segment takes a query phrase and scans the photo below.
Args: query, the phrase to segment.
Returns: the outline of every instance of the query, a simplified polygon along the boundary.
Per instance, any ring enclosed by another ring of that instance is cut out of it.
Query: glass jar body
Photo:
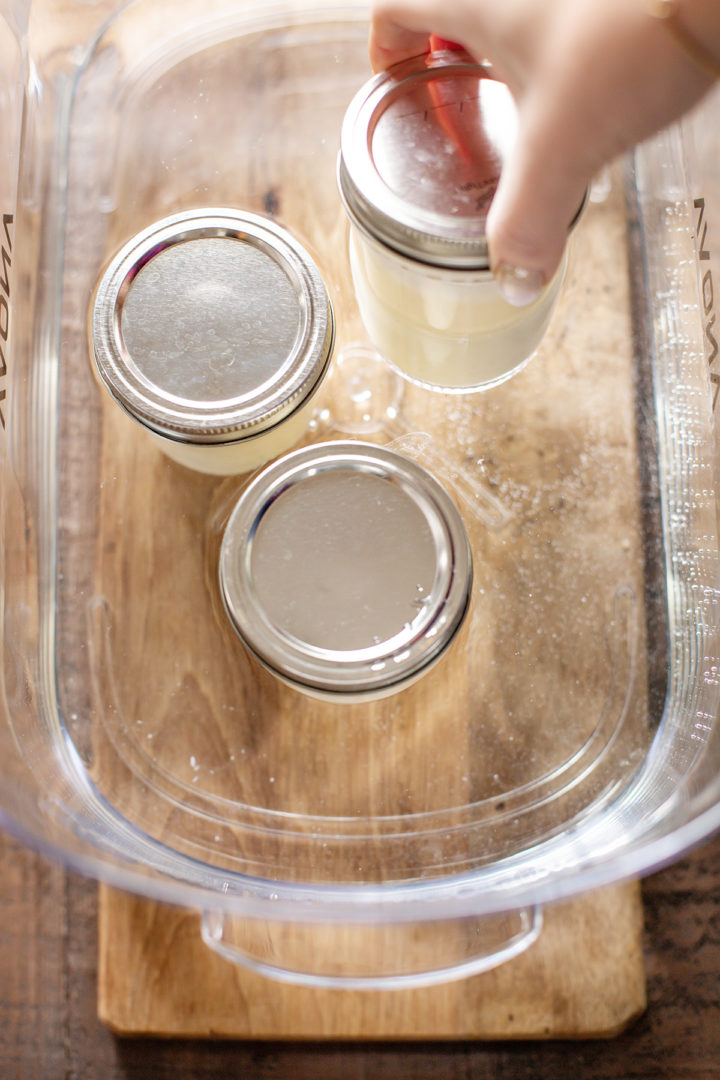
[[[168,457],[185,467],[201,473],[220,476],[242,475],[260,468],[293,448],[304,436],[312,419],[314,408],[314,394],[286,418],[264,431],[231,441],[219,443],[202,443],[175,439],[145,428],[154,444]]]
[[[383,356],[406,377],[421,385],[452,392],[480,391],[497,385],[519,370],[535,353],[547,329],[562,288],[567,262],[566,254],[556,274],[533,304],[517,308],[503,299],[490,269],[449,269],[433,266],[397,253],[352,224],[350,238],[350,258],[354,287],[361,316],[371,341]]]

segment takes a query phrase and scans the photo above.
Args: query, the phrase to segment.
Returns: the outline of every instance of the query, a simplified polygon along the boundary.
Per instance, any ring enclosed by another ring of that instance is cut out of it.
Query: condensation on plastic
[[[458,808],[438,800],[419,814],[359,816],[323,811],[319,792],[308,792],[309,813],[218,798],[192,784],[203,764],[195,747],[142,747],[123,714],[125,656],[115,651],[122,611],[93,583],[98,506],[122,477],[104,472],[100,452],[106,416],[79,359],[86,350],[87,301],[102,260],[129,234],[179,205],[208,205],[209,196],[252,196],[254,209],[273,209],[273,159],[268,149],[257,189],[242,190],[237,166],[248,138],[265,154],[262,128],[290,115],[297,88],[312,96],[313,110],[284,120],[299,179],[311,175],[318,191],[312,244],[336,294],[345,286],[341,205],[332,202],[336,145],[344,105],[366,75],[366,5],[350,3],[196,3],[127,3],[67,3],[58,19],[33,3],[26,35],[23,4],[0,6],[2,278],[8,318],[0,390],[7,427],[2,438],[3,679],[0,736],[0,821],[23,840],[80,871],[142,894],[203,909],[207,943],[258,966],[252,943],[229,934],[239,916],[278,926],[277,949],[290,940],[290,955],[274,954],[267,968],[290,971],[297,955],[292,926],[375,926],[398,928],[521,913],[493,952],[498,961],[537,930],[537,906],[662,866],[720,827],[720,665],[716,419],[720,370],[715,328],[720,253],[720,97],[709,98],[688,121],[640,147],[625,168],[638,368],[638,409],[645,509],[651,519],[658,505],[657,532],[646,548],[646,614],[620,580],[597,628],[605,677],[604,707],[588,741],[546,773]],[[461,496],[472,529],[494,548],[503,547],[525,495],[518,487],[511,509],[455,449],[418,440],[424,457]],[[317,415],[318,435],[352,426],[394,439],[412,436],[417,398],[381,403],[359,384],[357,416]],[[652,709],[658,721],[647,742],[620,753],[643,614],[647,619]],[[235,141],[229,141],[220,74],[254,72],[260,88],[265,63],[277,72],[290,59],[287,90],[255,98],[245,118],[231,84]],[[361,334],[353,305],[339,305],[339,357],[348,356]],[[332,874],[353,847],[369,856],[368,875]],[[193,91],[169,125],[167,88],[182,83]],[[100,782],[95,753],[98,738],[113,757],[113,782]],[[156,155],[132,140],[139,116],[157,135]],[[362,979],[428,978],[427,972],[361,972]],[[456,972],[487,960],[447,948]],[[335,969],[297,977],[357,980],[359,974]],[[162,822],[133,810],[147,798]],[[283,208],[293,225],[294,204],[291,190]],[[315,880],[292,870],[320,866]],[[208,503],[222,517],[224,493]],[[147,714],[145,731],[152,736],[157,718]],[[78,200],[79,179],[92,198]],[[582,720],[582,694],[571,703]],[[438,978],[451,975],[435,957]],[[256,756],[269,785],[276,779]],[[198,157],[209,171],[200,184]],[[341,47],[354,61],[340,64]]]

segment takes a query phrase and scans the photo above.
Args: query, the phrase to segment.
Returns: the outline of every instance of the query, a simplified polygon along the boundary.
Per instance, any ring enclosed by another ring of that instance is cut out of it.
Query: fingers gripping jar
[[[461,392],[486,389],[508,378],[533,354],[545,332],[562,286],[566,259],[536,301],[520,309],[503,299],[490,269],[485,227],[488,211],[516,131],[516,109],[509,89],[463,52],[451,50],[416,57],[375,77],[357,93],[346,113],[342,129],[338,175],[340,191],[351,222],[350,259],[357,300],[368,335],[387,360],[413,381],[439,389]]]
[[[97,287],[92,306],[90,331],[96,374],[118,404],[154,437],[166,455],[197,471],[223,475],[249,472],[292,447],[306,431],[313,399],[329,366],[334,337],[334,315],[321,275],[307,251],[282,226],[258,215],[227,209],[202,209],[182,213],[160,220],[130,240],[110,262]]]

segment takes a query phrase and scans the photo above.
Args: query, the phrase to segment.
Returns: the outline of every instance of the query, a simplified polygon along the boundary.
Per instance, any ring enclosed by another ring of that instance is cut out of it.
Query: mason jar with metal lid
[[[301,244],[274,221],[247,212],[214,208],[182,212],[157,222],[130,240],[111,260],[96,289],[89,324],[97,376],[124,410],[156,438],[166,454],[192,469],[215,474],[243,473],[256,468],[295,445],[307,428],[312,399],[327,371],[335,335],[332,306],[316,264]]]
[[[490,269],[486,233],[487,214],[516,131],[516,109],[509,89],[462,51],[445,50],[410,59],[374,77],[354,96],[343,121],[338,172],[339,189],[351,222],[350,253],[353,280],[361,315],[372,343],[391,363],[412,380],[434,388],[460,392],[485,389],[506,379],[535,353],[550,320],[564,278],[566,259],[535,301],[520,309],[504,299]]]
[[[463,520],[448,493],[426,469],[394,449],[352,441],[339,441],[305,447],[275,461],[251,481],[235,505],[223,536],[219,564],[220,589],[230,621],[247,648],[277,677],[309,695],[349,701],[383,697],[405,688],[430,669],[453,642],[468,610],[472,580],[472,557]]]

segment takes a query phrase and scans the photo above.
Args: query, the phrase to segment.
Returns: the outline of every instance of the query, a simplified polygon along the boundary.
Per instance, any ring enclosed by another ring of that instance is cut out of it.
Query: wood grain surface
[[[380,815],[394,810],[436,812],[521,791],[557,771],[594,740],[599,718],[608,717],[613,754],[598,757],[593,789],[576,792],[500,835],[495,849],[446,848],[441,857],[458,865],[506,854],[534,837],[547,835],[642,758],[648,739],[643,612],[643,546],[634,407],[635,376],[621,185],[613,184],[579,230],[568,304],[530,367],[495,395],[441,409],[438,400],[408,388],[403,400],[400,431],[427,430],[452,468],[471,473],[508,511],[508,537],[472,519],[473,544],[482,554],[484,592],[470,626],[474,649],[457,652],[444,678],[411,692],[397,713],[382,705],[333,741],[340,722],[336,709],[317,710],[257,672],[217,616],[207,570],[212,566],[213,514],[221,517],[234,488],[185,473],[163,460],[91,382],[84,327],[91,290],[103,259],[147,221],[187,205],[228,204],[276,215],[311,245],[327,277],[338,316],[340,357],[364,341],[347,275],[346,226],[335,189],[334,164],[342,98],[319,102],[300,47],[238,58],[235,46],[214,45],[209,54],[142,83],[151,105],[134,91],[118,102],[103,97],[113,85],[105,67],[135,47],[132,17],[87,64],[74,101],[64,305],[60,437],[65,453],[61,484],[59,627],[59,693],[76,745],[107,802],[155,839],[234,870],[240,862],[266,866],[275,852],[252,848],[231,823],[218,831],[209,812],[221,802],[311,814],[321,792],[337,814]],[[620,889],[621,915],[592,918],[597,897],[553,922],[533,978],[530,954],[519,965],[514,1002],[491,1015],[481,988],[470,1002],[457,986],[428,999],[418,1015],[315,1023],[309,1036],[462,1037],[615,1033],[643,1006],[637,893]],[[187,986],[187,964],[197,978],[202,962],[195,951],[146,950],[163,935],[133,932],[145,923],[184,941],[192,922],[103,894],[100,1002],[105,1019],[124,1030],[238,1033],[196,1013],[193,1026],[153,985],[154,974],[177,962],[172,987]],[[366,72],[365,42],[343,28],[337,59],[348,95]],[[298,1037],[309,1029],[282,1009],[278,1018],[248,1025],[245,1035]],[[219,94],[257,103],[227,140],[226,114],[216,107]],[[54,881],[65,898],[55,917],[68,941],[76,884],[57,871]],[[313,854],[284,862],[278,872],[323,877]],[[537,563],[548,604],[527,603]],[[326,401],[328,416],[343,419],[343,398],[334,389]],[[399,864],[367,860],[369,875],[380,879]],[[330,763],[317,748],[342,745],[344,758]],[[238,972],[222,968],[219,1001],[228,982],[237,986]],[[423,849],[408,844],[407,865],[422,865]],[[288,739],[287,715],[307,737]],[[505,548],[509,535],[515,563],[509,576]],[[569,958],[557,963],[562,930]],[[77,597],[92,596],[88,610],[78,610]],[[246,748],[252,749],[252,769],[240,761]],[[121,109],[124,123],[114,131],[113,118]]]
[[[97,1017],[99,908],[96,888],[2,835],[0,845],[3,874],[0,880],[0,1076],[45,1080],[124,1080],[210,1080],[219,1076],[304,1080],[373,1076],[374,1080],[468,1080],[553,1080],[568,1075],[587,1080],[716,1080],[720,1055],[720,1006],[716,980],[720,964],[720,846],[716,840],[645,883],[645,953],[648,982],[648,1010],[631,1028],[610,1042],[432,1043],[418,1031],[413,1045],[344,1043],[289,1045],[275,1041],[225,1042],[116,1038]],[[151,167],[130,178],[130,194],[104,236],[93,230],[99,196],[106,208],[112,203],[108,181],[118,163],[108,155],[101,176],[92,133],[75,144],[70,176],[79,203],[70,208],[66,268],[78,287],[66,295],[63,317],[63,403],[70,406],[61,417],[61,437],[68,452],[63,476],[60,567],[67,572],[68,589],[60,595],[59,615],[66,658],[59,693],[76,715],[89,716],[87,656],[83,654],[88,625],[76,602],[92,579],[97,556],[92,513],[80,524],[73,509],[93,485],[95,514],[111,474],[98,478],[97,459],[88,449],[102,446],[104,411],[88,377],[83,323],[97,263],[127,234],[140,206],[151,217],[189,201],[198,206],[204,199],[181,154],[163,176],[164,194]],[[293,219],[303,198],[303,186],[276,185],[273,151],[270,147],[252,187],[253,207]],[[604,316],[617,309],[615,296],[601,296],[592,348],[569,369],[572,378],[584,376],[585,403],[590,402],[607,348]],[[228,158],[213,162],[218,181],[210,195],[222,202],[235,202],[243,177],[228,142]],[[490,478],[519,508],[532,506],[520,475],[512,485],[497,459],[483,462]],[[589,406],[558,449],[568,455],[583,449],[597,419]],[[505,420],[506,446],[514,439],[519,461],[523,443],[515,438],[525,419],[521,401],[511,394]],[[77,98],[77,107],[111,127],[114,111],[90,92]],[[314,224],[330,238],[338,258],[342,249],[335,214],[318,213]],[[194,134],[199,135],[227,130],[224,114],[205,113]],[[93,759],[90,731],[77,726],[69,731],[82,756]],[[350,337],[358,332],[352,305],[339,307]],[[288,126],[277,131],[285,146],[297,144],[299,133]],[[600,231],[597,241],[607,257],[617,235]],[[479,436],[467,452],[477,460],[483,448]],[[566,471],[567,488],[587,477]],[[257,114],[259,139],[268,119]],[[163,134],[148,128],[149,143]],[[192,127],[191,100],[184,123]],[[626,552],[617,558],[632,560],[638,552]],[[597,533],[606,522],[598,511]],[[568,411],[558,408],[552,422]],[[554,464],[570,460],[559,453]],[[559,397],[567,387],[557,382]]]
[[[71,151],[61,398],[61,438],[71,465],[60,478],[69,531],[60,538],[60,695],[66,715],[94,718],[72,733],[105,800],[136,827],[165,846],[225,869],[314,881],[349,876],[360,863],[366,880],[462,869],[502,857],[551,834],[635,771],[649,742],[644,612],[643,539],[635,409],[635,372],[622,183],[617,174],[577,229],[573,266],[560,312],[534,360],[522,373],[492,394],[451,400],[405,386],[393,429],[370,432],[383,440],[417,430],[429,433],[436,461],[502,510],[502,528],[466,511],[478,581],[465,634],[439,670],[396,700],[358,707],[319,705],[272,680],[249,658],[222,617],[214,575],[217,536],[239,485],[189,473],[167,461],[93,384],[82,330],[95,274],[120,241],[153,219],[190,204],[234,205],[275,215],[310,245],[328,282],[338,318],[337,370],[320,403],[314,438],[347,428],[348,391],[340,362],[367,349],[347,269],[347,227],[335,185],[336,140],[346,96],[366,75],[365,37],[342,25],[333,48],[342,73],[340,97],[319,96],[314,75],[327,50],[326,40],[284,29],[259,50],[220,42],[172,67],[149,70],[120,103],[125,123],[112,134],[112,169],[108,172],[96,116],[112,115],[103,49],[89,63],[77,90]],[[607,977],[618,1001],[601,1019],[588,1008],[593,974],[569,962],[545,988],[545,1011],[516,1022],[521,1034],[615,1031],[642,1007],[633,890],[615,894],[627,902],[617,943],[630,968]],[[103,893],[102,1009],[107,1020],[123,1030],[183,1030],[168,1001],[156,1024],[115,972],[153,938],[123,937],[128,909]],[[434,1034],[517,1034],[475,1005],[459,1014],[457,989],[434,1015]],[[307,841],[313,815],[371,823],[370,840],[328,852]],[[569,931],[569,952],[583,941],[587,955],[602,959],[607,934],[581,909],[556,923]],[[382,1018],[362,1029],[364,1035],[407,1036],[428,1023]],[[404,816],[402,841],[390,851],[375,823],[398,812]],[[253,101],[228,140],[219,101]],[[211,979],[202,983],[198,958],[192,965],[201,999],[221,1007],[225,994]],[[86,664],[93,693],[87,709],[78,710],[74,677]],[[70,529],[76,502],[95,531],[87,548]],[[340,1016],[337,1026],[312,1024],[310,1034],[346,1035],[358,1030],[357,1019]],[[107,42],[120,56],[139,27],[120,21]],[[244,1034],[277,1034],[281,1027],[255,1014]],[[207,1013],[193,1030],[239,1034]],[[248,826],[283,813],[283,833]],[[308,1028],[280,1008],[289,1037]],[[90,401],[81,433],[74,427],[78,401]],[[75,599],[80,594],[92,597],[82,626]],[[435,814],[449,827],[428,829],[422,816]],[[576,976],[577,1003],[564,982],[569,971]],[[159,948],[156,963],[164,969],[172,953]]]
[[[88,479],[97,521],[88,623],[94,692],[90,773],[109,805],[149,836],[214,866],[288,880],[352,880],[359,865],[365,881],[461,871],[506,856],[555,832],[636,769],[649,740],[643,609],[643,541],[634,400],[635,375],[622,183],[618,172],[609,191],[592,205],[574,239],[573,267],[560,309],[536,357],[521,374],[489,395],[447,398],[405,385],[394,431],[368,429],[373,438],[427,432],[436,462],[477,489],[504,515],[498,528],[463,505],[477,572],[472,612],[462,635],[440,667],[403,694],[371,705],[320,704],[273,680],[248,656],[225,621],[215,586],[217,545],[225,516],[242,482],[195,475],[167,461],[104,396],[96,480]],[[621,890],[551,915],[543,944],[514,965],[468,986],[391,999],[296,993],[240,974],[204,953],[187,922],[103,892],[100,1001],[102,1016],[119,1031],[293,1037],[469,1037],[611,1034],[643,1008],[636,892]],[[268,46],[240,65],[233,49],[220,45],[144,87],[156,110],[116,147],[119,200],[103,240],[111,248],[130,227],[188,199],[186,187],[207,180],[194,117],[204,107],[187,89],[189,76],[211,98],[231,86],[238,101],[252,92],[260,104],[243,139],[225,150],[235,204],[255,211],[275,191],[274,212],[312,245],[332,292],[338,318],[337,367],[318,405],[333,438],[346,422],[351,395],[343,374],[348,356],[366,356],[372,393],[384,369],[371,356],[357,318],[347,261],[347,227],[334,182],[335,145],[323,133],[340,129],[341,111],[317,117],[305,41],[290,34],[283,47]],[[65,394],[89,379],[86,343],[66,351]],[[357,823],[357,844],[323,831],[323,845],[308,840],[319,818]],[[338,55],[361,68],[357,38],[342,30]],[[403,815],[398,840],[384,840],[382,821]],[[74,555],[68,544],[63,565],[70,597]],[[212,202],[226,202],[225,179],[213,182]],[[212,110],[201,138],[214,147]],[[395,945],[398,966],[408,960],[406,943]],[[139,174],[137,139],[142,139],[144,170]],[[158,121],[173,111],[170,133]],[[568,959],[559,961],[564,933]],[[152,967],[168,976],[158,985]]]
[[[0,837],[0,919],[0,1075],[11,1080],[209,1080],[241,1076],[246,1080],[362,1080],[556,1080],[560,1077],[593,1080],[716,1080],[720,1058],[720,840],[716,839],[643,883],[645,926],[643,937],[648,995],[647,1011],[626,1031],[613,1040],[476,1043],[427,1041],[420,1035],[414,1043],[289,1043],[274,1041],[215,1041],[135,1038],[118,1040],[97,1018],[98,902],[96,885],[65,872],[4,835]]]
[[[118,1034],[320,1040],[587,1038],[615,1036],[640,1015],[645,1005],[645,979],[642,946],[642,905],[637,884],[617,886],[547,910],[540,939],[519,957],[481,975],[425,989],[360,992],[309,989],[272,981],[218,957],[201,942],[199,916],[105,889],[101,890],[99,954],[99,1016]]]

